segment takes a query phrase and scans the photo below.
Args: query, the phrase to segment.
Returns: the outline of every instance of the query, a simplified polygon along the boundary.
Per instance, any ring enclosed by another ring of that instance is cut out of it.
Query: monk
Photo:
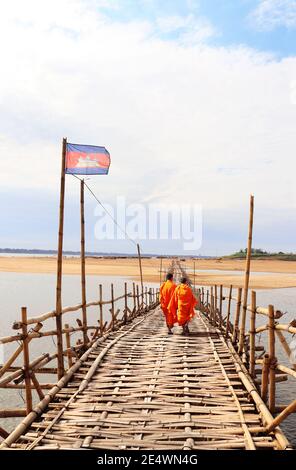
[[[195,313],[194,308],[198,303],[188,283],[187,278],[183,277],[179,286],[175,290],[168,307],[168,310],[172,318],[177,317],[178,324],[183,327],[183,332],[182,334],[187,336],[190,334],[188,324],[193,317]]]
[[[168,307],[175,290],[177,286],[176,285],[173,281],[173,274],[169,273],[168,273],[166,277],[166,282],[163,283],[160,288],[160,304],[165,317],[168,330],[168,334],[173,334],[172,329],[177,319],[176,315],[173,315],[169,312]]]

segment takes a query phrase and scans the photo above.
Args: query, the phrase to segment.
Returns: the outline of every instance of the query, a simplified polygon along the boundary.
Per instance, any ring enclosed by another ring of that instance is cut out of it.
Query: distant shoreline
[[[244,283],[245,260],[231,259],[196,259],[195,261],[187,259],[184,263],[193,281],[193,273],[195,265],[196,285],[220,285],[238,287],[242,287]],[[266,289],[296,287],[296,262],[291,261],[265,260],[252,260],[251,269],[250,289]],[[139,263],[136,257],[103,256],[105,257],[86,257],[86,275],[123,277],[132,280],[139,281]],[[56,274],[56,256],[23,256],[17,255],[5,256],[0,254],[0,273]],[[160,259],[154,257],[144,258],[142,261],[144,281],[160,283]],[[65,256],[63,264],[63,274],[68,275],[80,275],[80,258],[72,256]],[[168,269],[171,258],[162,260],[163,278]]]

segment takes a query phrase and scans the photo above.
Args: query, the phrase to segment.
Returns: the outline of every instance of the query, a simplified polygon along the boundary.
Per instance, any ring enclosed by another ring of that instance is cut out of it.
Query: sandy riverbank
[[[252,288],[273,288],[296,287],[296,262],[281,261],[275,260],[254,260],[252,263],[252,269],[253,273],[250,284]],[[244,260],[203,260],[195,260],[196,270],[196,283],[201,285],[214,284],[223,284],[226,286],[232,284],[236,287],[243,285],[243,275],[235,273],[239,271],[244,271],[245,264]],[[116,276],[129,277],[139,281],[139,275],[138,260],[134,258],[125,259],[91,258],[87,258],[86,267],[87,275]],[[55,273],[56,267],[56,259],[53,257],[25,257],[14,256],[10,257],[0,257],[0,271],[5,272],[30,273]],[[160,260],[155,258],[150,259],[143,259],[143,272],[145,281],[154,282],[159,282],[159,276]],[[65,274],[75,275],[80,274],[80,260],[77,258],[65,258],[63,268]],[[193,261],[187,260],[184,264],[186,268],[193,271]],[[164,270],[169,264],[170,260],[164,260],[163,264]],[[207,272],[207,270],[222,271],[229,271],[229,273]]]

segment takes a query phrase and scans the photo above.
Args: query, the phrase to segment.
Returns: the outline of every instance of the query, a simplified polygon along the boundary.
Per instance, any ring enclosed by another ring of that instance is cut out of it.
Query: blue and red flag
[[[67,143],[66,150],[66,164],[65,173],[69,174],[92,175],[101,174],[99,175],[104,175],[108,174],[110,163],[110,155],[106,148],[99,146],[83,145]]]

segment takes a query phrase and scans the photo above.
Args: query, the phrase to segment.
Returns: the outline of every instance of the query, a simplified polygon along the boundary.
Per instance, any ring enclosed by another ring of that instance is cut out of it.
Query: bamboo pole
[[[104,324],[103,317],[103,304],[102,306],[103,297],[102,284],[100,284],[99,287],[99,296],[100,302],[99,306],[100,316],[99,320],[100,326],[100,333],[102,337],[103,331],[103,322]]]
[[[214,288],[214,323],[216,327],[217,324],[217,309],[218,293],[217,286],[215,283]]]
[[[213,287],[211,287],[210,290],[210,321],[211,321],[213,325],[214,323],[214,308],[213,291]]]
[[[220,291],[219,308],[219,323],[220,329],[222,326],[222,319],[223,311],[222,313],[223,307],[223,285],[220,285]]]
[[[127,298],[128,298],[127,295],[127,284],[125,281],[124,287],[125,291],[124,304],[124,324],[128,323],[127,322],[128,309]]]
[[[8,438],[9,434],[6,430],[1,427],[0,428],[0,437],[4,439]]]
[[[145,288],[145,311],[149,310],[148,309],[148,291],[146,286]]]
[[[30,374],[32,382],[34,388],[37,392],[40,400],[42,400],[44,397],[44,395],[40,384],[39,383],[35,374],[32,370]]]
[[[136,298],[136,292],[135,283],[133,283],[133,303],[134,305],[133,310],[133,314],[135,313],[137,309]]]
[[[140,305],[139,292],[139,287],[137,284],[136,288],[136,292],[137,292],[136,296],[137,300],[137,310],[139,313],[140,309]]]
[[[275,349],[275,332],[274,325],[275,327],[274,316],[274,307],[271,305],[269,305],[269,324],[268,335],[269,353],[270,361],[269,384],[269,408],[272,414],[274,413],[275,405],[275,370],[276,366]]]
[[[67,355],[68,361],[68,368],[71,368],[73,364],[72,360],[71,343],[69,328],[69,324],[65,324],[65,329],[67,330],[65,334],[66,338]]]
[[[30,377],[30,371],[29,364],[30,366],[29,353],[27,333],[27,323],[26,325],[27,317],[27,311],[26,307],[22,307],[21,311],[22,313],[22,322],[23,346],[24,368],[24,374],[26,389],[26,406],[27,414],[29,414],[32,410],[32,397]]]
[[[253,225],[254,207],[254,197],[252,194],[250,197],[250,206],[249,223],[248,240],[246,261],[245,276],[244,284],[243,301],[243,307],[241,324],[239,344],[239,353],[243,352],[245,332],[247,307],[248,297],[249,281],[250,275],[251,255],[252,247]]]
[[[58,245],[57,268],[56,300],[56,318],[57,340],[57,348],[58,376],[59,380],[64,374],[63,344],[62,325],[62,274],[63,240],[64,216],[65,183],[65,173],[66,155],[67,139],[64,137],[62,147],[62,159],[61,172],[60,195],[59,222]]]
[[[16,408],[12,408],[10,409],[1,409],[0,412],[0,418],[9,418],[20,417],[24,417],[27,415],[27,411],[26,409]]]
[[[162,283],[162,266],[163,260],[161,256],[160,258],[160,277],[159,282],[161,286]]]
[[[2,377],[10,368],[13,363],[23,350],[23,344],[21,344],[12,355],[1,368],[0,371],[0,377]],[[41,323],[39,323],[33,328],[33,332],[37,333],[43,326]],[[31,338],[30,337],[28,343],[33,339]]]
[[[194,272],[194,279],[193,283],[194,287],[194,292],[195,290],[196,280],[195,265],[195,260],[193,264]]]
[[[237,342],[238,333],[239,329],[240,313],[241,307],[242,289],[243,288],[238,288],[237,299],[236,309],[235,316],[234,325],[234,329],[233,333],[232,342],[235,343]]]
[[[141,245],[137,244],[138,257],[139,263],[140,274],[141,286],[141,290],[143,296],[143,279],[142,264],[142,260],[141,255],[140,246]]]
[[[232,291],[233,287],[234,286],[230,285],[228,301],[227,315],[226,320],[226,329],[225,334],[226,340],[228,337],[229,329],[230,317],[231,309]]]
[[[112,282],[111,287],[111,313],[112,317],[111,324],[111,328],[113,331],[115,324],[115,317],[114,300],[114,286]]]
[[[256,292],[252,290],[251,296],[252,294],[251,300],[252,298],[252,308],[250,322],[250,332],[249,330],[250,338],[250,351],[249,370],[250,374],[253,379],[256,375],[255,370],[255,349],[256,327]]]
[[[296,400],[294,400],[291,404],[284,409],[267,427],[266,430],[269,434],[270,433],[274,431],[276,427],[280,425],[282,421],[284,421],[288,416],[296,411]]]
[[[293,362],[291,361],[292,357],[292,352],[286,339],[281,331],[277,329],[275,329],[275,332],[279,340],[281,345],[290,361]],[[296,365],[294,362],[293,364],[293,368],[296,370]]]
[[[87,330],[87,319],[86,296],[86,283],[85,260],[85,223],[84,200],[84,180],[81,180],[80,185],[80,217],[81,239],[81,278],[82,312],[83,334],[83,341],[84,347],[88,343]]]

